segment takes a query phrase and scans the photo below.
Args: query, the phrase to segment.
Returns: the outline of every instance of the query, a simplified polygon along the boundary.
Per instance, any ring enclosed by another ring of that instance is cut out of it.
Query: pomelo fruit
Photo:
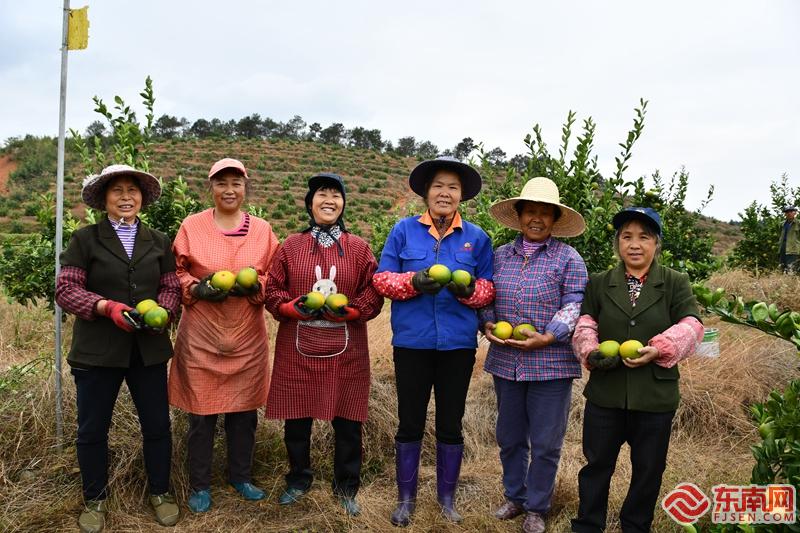
[[[627,358],[634,359],[640,357],[638,350],[644,347],[643,346],[642,343],[637,340],[627,340],[620,345],[619,349],[619,353],[622,358]]]
[[[337,311],[348,304],[348,298],[343,294],[339,293],[335,293],[330,295],[326,298],[325,303],[332,311]]]
[[[533,325],[526,323],[522,323],[524,324],[520,324],[513,328],[512,335],[514,339],[522,341],[526,340],[528,337],[522,331],[527,330],[535,333],[537,331]]]
[[[168,323],[168,312],[163,308],[157,305],[146,312],[143,317],[145,323],[149,326],[155,328],[163,328]]]
[[[143,316],[150,310],[158,306],[158,304],[155,300],[151,299],[146,299],[139,302],[136,306],[136,310],[139,314]]]
[[[212,277],[210,282],[212,287],[225,291],[230,290],[233,286],[236,280],[236,276],[231,272],[226,270],[222,270],[215,273]]]
[[[239,271],[236,276],[236,282],[240,286],[244,288],[249,288],[254,286],[258,281],[258,274],[256,270],[252,267],[247,267],[240,270]]]
[[[326,300],[324,295],[322,293],[315,291],[307,293],[305,301],[303,305],[307,308],[313,310],[320,309],[324,305]]]
[[[617,341],[613,340],[608,340],[601,342],[598,349],[604,357],[613,357],[619,355],[620,351],[620,345]]]
[[[452,272],[451,280],[455,283],[464,286],[468,286],[472,280],[472,276],[469,272],[459,269]]]
[[[503,321],[498,321],[495,325],[492,331],[493,335],[498,338],[503,340],[507,339],[511,337],[513,332],[513,328],[509,322]]]
[[[444,265],[440,264],[436,264],[431,266],[428,270],[428,275],[437,282],[441,285],[447,284],[451,279],[451,272],[449,268]]]

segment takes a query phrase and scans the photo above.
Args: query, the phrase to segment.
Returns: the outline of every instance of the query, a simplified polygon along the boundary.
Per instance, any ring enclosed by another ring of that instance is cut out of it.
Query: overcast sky
[[[95,119],[91,97],[97,94],[109,102],[117,94],[136,104],[147,74],[154,79],[157,117],[165,113],[179,117],[237,119],[254,112],[283,122],[298,113],[307,121],[379,128],[387,140],[411,135],[447,149],[467,135],[491,148],[498,145],[510,155],[524,152],[523,137],[539,122],[551,149],[556,152],[561,124],[570,109],[597,122],[596,151],[602,171],[610,172],[641,96],[649,101],[644,134],[636,146],[627,176],[631,179],[658,170],[668,177],[684,165],[691,175],[688,208],[697,208],[709,185],[716,185],[714,200],[703,213],[725,220],[734,219],[751,201],[769,202],[769,183],[786,171],[793,186],[800,185],[800,5],[797,0],[771,1],[482,1],[317,1],[313,2],[105,0],[89,2],[90,34],[88,49],[69,53],[67,126],[82,130]],[[57,134],[62,1],[53,0],[0,0],[0,139],[27,134]],[[86,1],[73,0],[71,8],[83,7]]]

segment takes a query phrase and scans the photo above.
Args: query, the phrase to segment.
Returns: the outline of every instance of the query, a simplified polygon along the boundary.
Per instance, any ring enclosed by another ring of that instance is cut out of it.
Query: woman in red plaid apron
[[[335,174],[319,174],[310,178],[305,202],[310,218],[310,228],[303,232],[289,236],[279,251],[269,273],[266,294],[266,307],[280,323],[277,336],[272,381],[266,408],[267,418],[285,420],[284,436],[289,462],[286,488],[278,502],[283,505],[292,504],[310,489],[313,478],[310,461],[310,438],[313,419],[332,420],[335,438],[333,490],[348,513],[354,516],[360,512],[355,496],[359,487],[362,455],[361,428],[366,419],[370,380],[370,370],[366,322],[378,315],[384,301],[370,283],[377,264],[366,242],[346,231],[342,220],[346,199],[343,179]],[[306,294],[313,290],[327,296],[338,292],[347,296],[349,303],[335,311],[327,305],[313,311],[306,303]]]

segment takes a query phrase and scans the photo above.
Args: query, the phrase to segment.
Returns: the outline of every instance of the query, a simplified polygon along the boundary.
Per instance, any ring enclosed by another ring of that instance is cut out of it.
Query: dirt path
[[[10,156],[0,157],[0,194],[4,195],[8,193],[8,187],[7,185],[10,174],[17,168],[17,163],[12,160]]]

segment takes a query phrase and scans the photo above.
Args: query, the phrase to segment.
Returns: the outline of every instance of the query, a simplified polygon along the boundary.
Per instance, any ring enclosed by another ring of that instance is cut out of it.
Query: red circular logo
[[[710,506],[710,500],[694,483],[682,483],[666,495],[662,501],[662,507],[667,514],[678,523],[691,524],[697,521],[701,516],[707,512]]]

